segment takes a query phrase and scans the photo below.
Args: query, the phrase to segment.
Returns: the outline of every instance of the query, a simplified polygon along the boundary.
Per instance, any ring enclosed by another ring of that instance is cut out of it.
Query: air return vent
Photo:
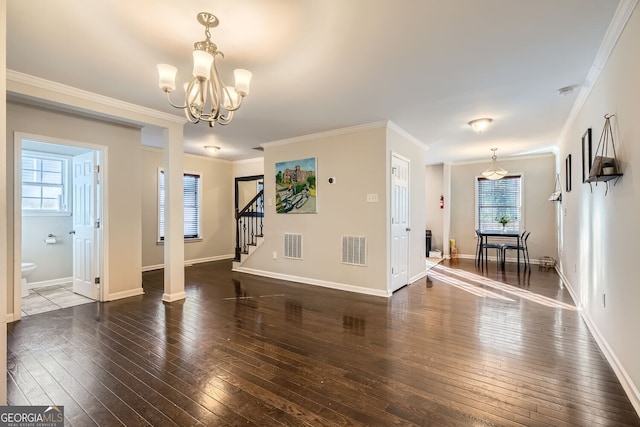
[[[284,234],[283,243],[283,257],[293,259],[302,259],[302,234],[292,234],[288,233]]]
[[[362,266],[366,266],[366,237],[354,236],[342,236],[342,263],[346,264]]]

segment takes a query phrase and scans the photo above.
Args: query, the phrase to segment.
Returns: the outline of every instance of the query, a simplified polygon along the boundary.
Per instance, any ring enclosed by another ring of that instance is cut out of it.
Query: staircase
[[[239,267],[250,255],[254,251],[263,243],[264,194],[264,190],[260,190],[256,195],[246,206],[241,209],[236,209],[235,220],[236,218],[236,239],[235,256],[233,264],[234,268]]]

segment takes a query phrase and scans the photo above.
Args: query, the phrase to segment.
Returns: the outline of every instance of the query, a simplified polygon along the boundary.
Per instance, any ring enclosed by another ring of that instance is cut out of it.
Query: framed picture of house
[[[570,154],[566,157],[565,162],[565,175],[566,173],[565,186],[566,192],[570,192],[571,190],[571,165],[572,155]]]
[[[290,214],[303,213],[317,213],[317,194],[316,181],[317,159],[314,157],[303,159],[279,162],[275,163],[276,201],[276,213]]]
[[[582,135],[582,181],[583,183],[587,182],[592,164],[592,157],[591,128],[588,128],[586,132]]]

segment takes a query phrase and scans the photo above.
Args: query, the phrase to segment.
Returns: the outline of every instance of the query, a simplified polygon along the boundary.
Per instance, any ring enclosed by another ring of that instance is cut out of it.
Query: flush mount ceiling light
[[[204,149],[210,153],[215,154],[220,151],[220,147],[216,146],[205,146]]]
[[[481,174],[486,178],[490,180],[498,180],[504,177],[509,173],[505,170],[499,167],[497,163],[497,159],[496,154],[497,148],[492,148],[491,166],[485,171]]]
[[[557,90],[557,94],[560,96],[567,96],[573,93],[578,86],[579,85],[569,85],[571,86],[566,86],[561,88]]]
[[[468,122],[468,125],[475,131],[479,133],[482,133],[490,124],[493,120],[490,118],[479,118]]]
[[[176,105],[171,101],[170,94],[176,87],[175,80],[178,68],[167,64],[158,64],[159,86],[167,95],[168,102],[175,108],[184,109],[185,115],[190,122],[195,123],[202,121],[208,122],[212,128],[216,122],[224,126],[232,121],[234,111],[239,109],[245,96],[249,93],[249,86],[252,75],[249,71],[241,69],[234,69],[235,87],[226,86],[218,72],[215,60],[217,55],[224,57],[223,53],[217,50],[217,46],[210,40],[210,28],[218,27],[219,21],[213,14],[202,12],[197,15],[198,22],[204,26],[206,39],[202,41],[194,43],[192,76],[189,82],[185,84],[185,97],[183,105]]]

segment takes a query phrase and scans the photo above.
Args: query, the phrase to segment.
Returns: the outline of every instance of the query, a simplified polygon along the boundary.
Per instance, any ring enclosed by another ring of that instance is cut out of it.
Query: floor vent
[[[362,266],[366,266],[366,237],[352,236],[342,236],[342,263],[346,264]]]
[[[288,234],[284,234],[283,245],[284,243],[283,252],[283,257],[291,259],[302,259],[302,234]]]

